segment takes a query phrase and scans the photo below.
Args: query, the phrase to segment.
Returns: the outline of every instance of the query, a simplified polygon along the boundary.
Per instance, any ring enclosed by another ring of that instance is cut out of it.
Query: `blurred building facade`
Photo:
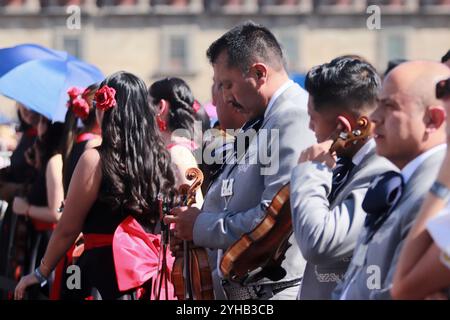
[[[211,43],[228,29],[239,22],[249,19],[267,26],[277,35],[284,49],[290,73],[303,73],[313,66],[327,61],[341,54],[358,54],[370,61],[383,73],[389,59],[397,58],[438,60],[450,47],[450,0],[194,0],[0,0],[0,47],[12,46],[21,43],[37,43],[57,49],[62,49],[100,67],[106,75],[119,70],[127,70],[140,76],[149,84],[153,81],[166,76],[180,76],[189,83],[200,102],[209,101],[212,72],[205,55],[206,50]],[[372,15],[365,10],[373,3],[381,8],[381,29],[369,30],[367,20]]]

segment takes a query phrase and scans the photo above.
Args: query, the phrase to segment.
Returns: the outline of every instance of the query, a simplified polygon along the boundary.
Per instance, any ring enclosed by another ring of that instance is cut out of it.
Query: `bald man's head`
[[[381,155],[386,157],[401,168],[420,154],[437,145],[445,142],[445,110],[442,102],[435,97],[435,88],[437,81],[450,77],[450,69],[441,63],[426,61],[412,61],[403,63],[392,70],[384,80],[379,97],[379,106],[371,117],[376,126],[375,131],[377,146],[377,152]]]
[[[414,100],[419,107],[426,107],[432,105],[442,105],[442,102],[437,99],[435,93],[435,87],[437,82],[450,76],[450,68],[449,68],[441,63],[430,61],[413,61],[409,62],[406,62],[393,69],[391,73],[385,78],[383,85],[385,88],[390,87],[405,98]]]

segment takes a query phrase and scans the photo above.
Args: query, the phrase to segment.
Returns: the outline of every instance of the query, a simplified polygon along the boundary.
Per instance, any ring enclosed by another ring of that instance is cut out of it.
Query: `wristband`
[[[34,272],[34,274],[38,280],[39,283],[41,287],[45,286],[47,282],[47,278],[40,272],[39,267],[37,267]]]
[[[448,201],[450,198],[450,190],[448,187],[441,183],[437,181],[435,181],[430,189],[430,192],[437,197],[445,201]]]

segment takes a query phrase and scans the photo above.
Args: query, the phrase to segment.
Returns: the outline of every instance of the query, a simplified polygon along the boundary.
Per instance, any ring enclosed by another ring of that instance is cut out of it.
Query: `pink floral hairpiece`
[[[196,100],[194,100],[193,107],[193,108],[196,114],[201,108],[201,107],[200,103]]]
[[[102,111],[106,111],[116,106],[117,104],[115,98],[115,96],[116,90],[106,85],[105,85],[96,91],[95,95],[94,100],[96,104],[96,108],[97,108]]]
[[[83,119],[83,120],[87,118],[89,114],[90,108],[88,103],[86,99],[86,96],[88,92],[86,89],[84,89],[76,87],[72,87],[68,89],[67,93],[69,96],[69,100],[67,104],[68,108],[72,108],[72,110],[76,117]]]

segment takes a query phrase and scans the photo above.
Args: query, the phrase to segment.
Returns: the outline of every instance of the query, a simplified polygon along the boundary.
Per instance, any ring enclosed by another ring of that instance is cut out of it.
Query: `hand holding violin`
[[[316,144],[304,150],[301,154],[299,158],[298,163],[308,162],[309,161],[313,161],[325,164],[331,169],[335,168],[336,163],[336,159],[335,155],[330,153],[330,148],[334,141],[332,140],[328,140],[321,143]]]
[[[195,207],[177,207],[171,210],[171,215],[167,215],[164,217],[164,221],[166,224],[175,223],[174,236],[179,239],[189,241],[193,241],[193,231],[194,225],[198,215],[200,214],[200,210]]]

